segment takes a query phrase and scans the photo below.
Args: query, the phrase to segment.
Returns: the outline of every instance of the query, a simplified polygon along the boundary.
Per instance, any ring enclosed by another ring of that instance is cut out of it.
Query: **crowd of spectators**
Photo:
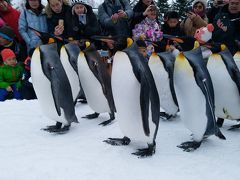
[[[80,39],[86,39],[93,41],[91,37],[95,35],[100,35],[116,37],[131,37],[136,41],[139,46],[141,51],[146,59],[157,49],[152,42],[163,42],[166,35],[179,36],[186,36],[193,37],[197,29],[207,26],[207,24],[212,23],[214,27],[212,41],[216,43],[225,43],[233,55],[239,49],[240,33],[240,0],[214,0],[213,5],[209,8],[206,0],[193,0],[192,5],[185,13],[185,18],[180,18],[178,12],[172,11],[165,13],[163,22],[159,22],[158,15],[160,13],[153,0],[141,0],[133,7],[130,6],[129,0],[106,0],[99,5],[97,15],[93,12],[93,8],[88,0],[52,0],[48,0],[46,7],[42,4],[41,0],[27,0],[20,11],[16,9],[6,0],[0,0],[0,101],[3,101],[9,97],[17,99],[32,99],[36,98],[30,82],[29,83],[30,73],[30,62],[32,53],[35,48],[43,43],[40,37],[35,33],[34,29],[38,31],[47,33],[51,35],[65,39],[69,42],[78,44]],[[109,41],[104,45],[111,49],[114,45],[113,42]],[[102,48],[102,46],[96,43],[98,48]]]

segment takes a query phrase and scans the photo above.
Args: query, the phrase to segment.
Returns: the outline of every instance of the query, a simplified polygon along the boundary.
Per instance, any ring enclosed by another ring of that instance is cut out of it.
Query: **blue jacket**
[[[47,22],[47,18],[44,10],[38,15],[33,12],[32,10],[24,8],[21,13],[20,17],[19,18],[19,31],[22,37],[26,43],[27,45],[28,51],[28,53],[30,49],[35,48],[42,43],[39,37],[30,29],[27,27],[31,27],[39,31],[44,32],[48,32]]]

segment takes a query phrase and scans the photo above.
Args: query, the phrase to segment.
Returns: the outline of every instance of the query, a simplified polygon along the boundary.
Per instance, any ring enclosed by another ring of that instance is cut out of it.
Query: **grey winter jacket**
[[[105,29],[103,30],[106,31],[111,35],[125,35],[129,36],[131,32],[129,25],[129,21],[130,21],[133,15],[133,12],[128,0],[122,0],[122,3],[126,6],[124,7],[123,8],[119,0],[105,0],[104,3],[106,4],[107,12],[105,10],[103,4],[101,4],[98,8],[98,15],[101,26]],[[117,22],[113,22],[111,18],[114,12],[113,13],[114,6],[121,6],[121,9],[124,10],[127,15],[127,17],[121,18],[118,19]]]
[[[19,31],[22,37],[26,43],[27,45],[28,51],[29,53],[29,50],[36,47],[42,43],[40,39],[29,27],[31,27],[39,31],[44,32],[48,32],[47,24],[47,20],[46,15],[44,9],[42,11],[39,15],[36,15],[32,10],[24,8],[21,12],[21,14],[19,18]]]

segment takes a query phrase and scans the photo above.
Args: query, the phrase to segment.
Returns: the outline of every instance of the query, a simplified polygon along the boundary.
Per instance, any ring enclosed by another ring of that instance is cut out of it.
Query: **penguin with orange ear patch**
[[[210,56],[207,65],[208,70],[210,74],[213,83],[215,98],[215,113],[218,118],[218,125],[221,127],[223,123],[224,119],[240,120],[240,72],[232,55],[230,51],[222,44],[222,51],[221,51]],[[240,123],[231,127],[230,130],[235,129],[240,127]]]
[[[118,121],[120,128],[125,137],[121,138],[108,138],[107,140],[103,141],[112,145],[128,145],[131,140],[137,140],[148,144],[148,148],[139,149],[136,153],[131,153],[140,157],[150,156],[155,153],[156,145],[155,141],[158,129],[159,123],[159,113],[160,105],[158,93],[152,74],[143,56],[139,51],[136,43],[134,43],[122,51],[118,51],[114,56],[113,62],[112,77],[111,81],[112,85],[112,90],[115,104],[117,112],[116,117]]]
[[[221,139],[225,139],[224,135],[221,132],[216,124],[214,104],[214,92],[212,82],[208,71],[202,57],[202,53],[199,47],[195,49],[190,51],[181,53],[177,55],[174,67],[174,87],[176,94],[180,111],[180,116],[186,127],[192,132],[193,136],[193,141],[184,142],[177,147],[181,148],[186,152],[192,151],[200,147],[202,140],[211,135],[215,135]]]

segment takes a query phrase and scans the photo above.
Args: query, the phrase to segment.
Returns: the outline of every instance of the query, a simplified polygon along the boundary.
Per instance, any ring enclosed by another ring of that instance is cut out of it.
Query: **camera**
[[[188,6],[186,9],[186,12],[192,12],[193,10],[192,6]]]
[[[114,6],[113,7],[112,12],[113,14],[118,13],[119,10],[121,10],[121,6],[120,5],[116,5]]]

